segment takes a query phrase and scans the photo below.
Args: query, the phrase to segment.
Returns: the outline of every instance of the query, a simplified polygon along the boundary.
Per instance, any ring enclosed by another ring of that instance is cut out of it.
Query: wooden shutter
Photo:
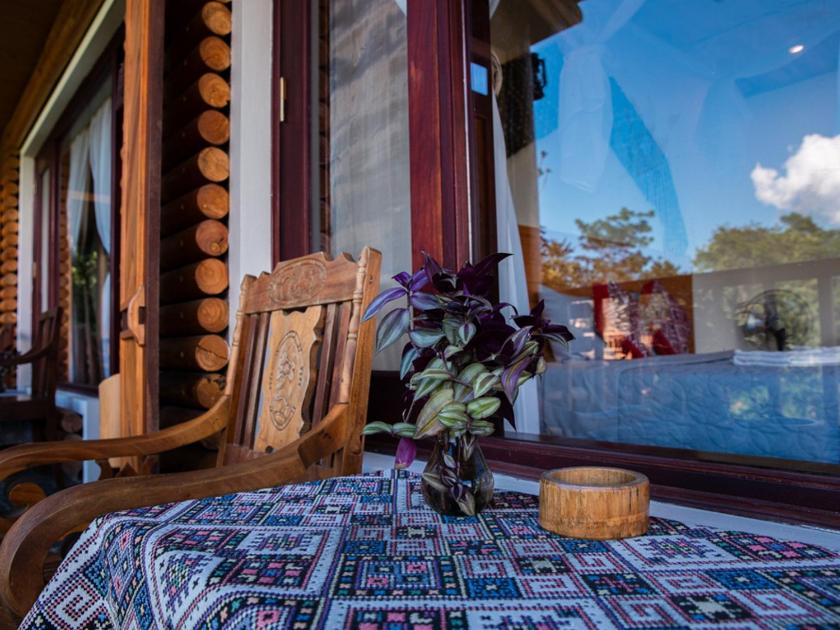
[[[124,86],[124,126],[122,154],[122,172],[120,296],[121,328],[120,336],[121,412],[121,435],[135,435],[157,430],[157,390],[158,374],[157,339],[158,267],[160,196],[160,165],[164,0],[126,0],[126,11]]]

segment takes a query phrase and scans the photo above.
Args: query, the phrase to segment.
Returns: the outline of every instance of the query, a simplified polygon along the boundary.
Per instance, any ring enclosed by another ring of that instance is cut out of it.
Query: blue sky
[[[532,49],[545,59],[548,81],[545,98],[534,103],[538,152],[547,152],[541,166],[551,170],[540,182],[540,221],[550,234],[576,242],[575,217],[590,220],[612,214],[624,206],[640,211],[653,208],[673,221],[670,228],[661,221],[654,221],[655,241],[651,249],[688,268],[695,249],[705,244],[719,225],[774,224],[787,209],[811,212],[820,223],[838,226],[830,213],[818,211],[821,203],[791,179],[779,182],[764,198],[783,199],[774,204],[760,201],[751,175],[757,166],[778,171],[778,179],[786,176],[785,164],[810,133],[829,138],[839,135],[837,62],[840,51],[840,0],[586,0],[580,4],[584,22],[535,45]],[[688,246],[676,236],[673,220],[684,225]],[[621,105],[610,85],[617,86],[629,105]],[[654,148],[636,150],[649,136]],[[651,170],[659,193],[651,197]],[[563,85],[562,78],[575,77],[575,86]],[[615,141],[630,148],[616,152]],[[627,166],[628,159],[635,160],[634,173]]]

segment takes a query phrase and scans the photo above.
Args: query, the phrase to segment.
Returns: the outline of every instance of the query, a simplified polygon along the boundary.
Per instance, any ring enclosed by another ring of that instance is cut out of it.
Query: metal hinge
[[[279,101],[279,122],[285,122],[286,91],[286,82],[285,78],[281,76],[279,79],[278,93]]]

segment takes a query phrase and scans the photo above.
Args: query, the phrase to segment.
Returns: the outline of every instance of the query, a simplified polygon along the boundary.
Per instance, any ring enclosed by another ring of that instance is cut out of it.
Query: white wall
[[[230,317],[232,334],[239,297],[239,284],[245,274],[257,274],[271,269],[271,144],[272,0],[233,0],[231,128],[231,168],[229,233]]]

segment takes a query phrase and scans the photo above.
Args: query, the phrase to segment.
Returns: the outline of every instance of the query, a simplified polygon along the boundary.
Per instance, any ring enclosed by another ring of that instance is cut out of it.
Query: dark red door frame
[[[311,153],[318,148],[312,146],[310,131],[313,123],[310,93],[311,80],[311,3],[298,0],[274,0],[274,32],[272,89],[272,254],[273,262],[309,254],[312,240],[311,233]]]
[[[470,257],[470,174],[468,142],[468,59],[466,22],[468,13],[464,0],[425,0],[421,2],[409,2],[407,32],[411,202],[412,210],[412,247],[415,267],[422,263],[422,252],[427,252],[450,267],[457,267]]]

